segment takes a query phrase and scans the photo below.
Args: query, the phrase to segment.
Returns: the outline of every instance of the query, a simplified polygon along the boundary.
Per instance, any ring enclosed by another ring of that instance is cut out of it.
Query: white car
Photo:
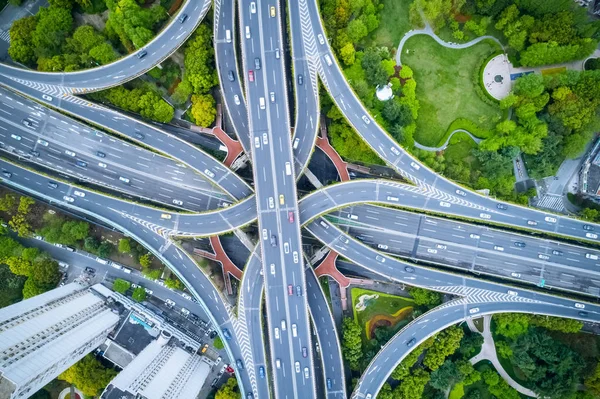
[[[538,258],[544,260],[548,260],[551,258],[548,255],[544,254],[538,254]]]
[[[259,137],[255,137],[254,140],[255,148],[260,148],[260,139]]]
[[[546,222],[552,223],[556,223],[557,221],[558,220],[554,217],[546,216],[545,219]]]
[[[418,163],[412,162],[410,164],[413,169],[418,170],[420,169],[420,165],[416,164]]]
[[[299,142],[300,139],[299,138],[295,138],[293,145],[293,149],[297,149]]]
[[[520,273],[512,272],[511,275],[512,277],[519,278],[521,277],[521,274]]]
[[[267,240],[268,238],[267,229],[263,229],[262,232],[262,234],[263,240]]]
[[[535,226],[539,223],[538,222],[533,220],[528,220],[527,223],[528,225]]]
[[[270,271],[272,275],[275,275],[275,266],[274,264],[270,264]]]
[[[296,373],[300,373],[301,369],[300,371],[300,364],[297,360],[295,363],[295,369]]]
[[[69,155],[70,156],[75,157],[76,155],[76,153],[72,151],[68,150],[65,150],[65,154]]]
[[[205,169],[204,173],[211,178],[214,178],[215,176],[215,174],[211,171],[209,169]]]
[[[362,119],[366,124],[370,124],[370,122],[369,118],[365,115],[364,116],[363,114]]]
[[[304,375],[305,379],[308,379],[309,377],[309,369],[310,368],[306,367],[304,369]]]
[[[466,192],[462,190],[458,189],[454,191],[457,192],[455,193],[461,196],[466,196]]]
[[[240,105],[241,103],[238,95],[234,95],[234,101],[236,105]]]
[[[292,324],[292,333],[293,337],[297,337],[297,326],[296,324]]]
[[[480,235],[476,234],[470,234],[470,238],[475,239],[480,239]]]
[[[51,101],[54,99],[51,96],[44,94],[43,93],[42,98],[47,101]]]
[[[389,248],[388,245],[382,244],[378,244],[378,248],[383,250],[387,250]]]
[[[274,92],[270,92],[270,99],[271,103],[274,103],[275,101],[275,94]]]
[[[293,253],[293,259],[294,263],[298,263],[299,259],[298,253],[299,252],[295,251]]]
[[[38,139],[37,142],[39,144],[46,147],[50,144],[48,142],[42,139]]]
[[[263,133],[262,137],[262,141],[264,145],[267,145],[268,143],[268,138],[267,133]]]
[[[74,194],[74,195],[82,198],[85,197],[85,193],[84,192],[76,191],[75,189]]]
[[[491,219],[491,215],[484,213],[480,213],[480,217],[483,219]]]
[[[175,205],[181,206],[183,205],[183,201],[175,199],[173,199],[172,202]]]
[[[322,34],[318,34],[317,36],[320,44],[323,45],[325,42],[324,38]]]
[[[502,252],[504,251],[504,247],[495,245],[494,247],[494,251],[495,250]]]
[[[256,4],[255,2],[251,2],[250,5],[250,12],[253,14],[257,13],[256,12]]]
[[[107,168],[107,164],[103,163],[104,162],[99,162],[98,165],[99,166],[102,168]]]
[[[74,198],[69,196],[64,196],[63,199],[68,202],[70,203],[74,202]]]
[[[376,260],[382,263],[385,263],[385,258],[381,256],[377,255],[376,258]]]
[[[284,245],[284,251],[287,255],[289,252],[289,243],[285,242]]]
[[[280,335],[279,328],[275,327],[274,329],[274,333],[275,339],[279,339],[280,337]]]
[[[447,246],[443,244],[436,244],[436,248],[439,249],[446,250],[447,248]]]
[[[518,292],[512,290],[508,290],[507,293],[512,296],[518,296]]]
[[[469,308],[469,313],[472,314],[479,312],[479,308],[471,308],[470,310]]]
[[[580,309],[584,309],[585,307],[585,305],[580,303],[575,303],[575,307]]]
[[[147,288],[144,288],[145,292],[149,295],[153,295],[153,291]]]
[[[437,254],[438,250],[437,252],[437,249],[429,248],[428,247],[427,252],[433,254]]]
[[[273,197],[269,197],[269,201],[268,199],[269,204],[269,208],[273,209],[274,207],[274,202]]]
[[[282,331],[286,331],[286,322],[285,320],[281,320],[281,329]]]
[[[400,156],[400,154],[399,150],[395,147],[391,147],[390,149],[392,152],[393,153],[398,156],[399,154]]]
[[[440,204],[440,206],[448,208],[452,205],[451,204],[447,202],[441,201]]]
[[[586,233],[586,236],[587,238],[596,239],[598,238],[598,235],[594,233]]]

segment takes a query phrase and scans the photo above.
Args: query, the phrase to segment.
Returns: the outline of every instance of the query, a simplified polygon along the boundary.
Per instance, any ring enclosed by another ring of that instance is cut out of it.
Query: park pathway
[[[459,132],[466,133],[478,145],[483,139],[478,138],[472,134],[468,131],[463,129],[457,129],[452,131],[445,143],[441,146],[437,147],[431,147],[423,145],[415,141],[414,144],[415,147],[426,151],[435,152],[442,151],[446,149],[449,144],[450,140],[454,134]]]
[[[471,319],[467,319],[468,326],[473,332],[483,334],[484,340],[480,353],[471,358],[470,362],[474,365],[483,360],[487,360],[491,362],[493,366],[503,379],[512,387],[520,393],[535,398],[538,396],[531,390],[524,387],[512,378],[504,369],[499,360],[496,352],[494,340],[490,329],[491,319],[492,315],[485,315],[483,318],[483,324],[484,332],[480,333]]]

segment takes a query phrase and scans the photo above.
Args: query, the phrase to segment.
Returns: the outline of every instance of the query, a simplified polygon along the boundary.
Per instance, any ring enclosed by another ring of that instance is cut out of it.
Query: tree
[[[481,373],[475,369],[473,365],[469,360],[461,359],[456,362],[456,365],[462,377],[461,379],[464,385],[469,385],[475,383],[481,379]]]
[[[49,57],[60,54],[61,47],[65,42],[73,27],[73,18],[69,9],[51,6],[46,8],[40,8],[37,15],[37,23],[31,37],[33,45],[35,49],[35,54],[39,57]]]
[[[482,335],[478,333],[472,332],[467,332],[462,338],[458,352],[466,358],[470,358],[480,351],[482,345],[484,340]]]
[[[165,285],[169,288],[175,290],[182,290],[184,287],[183,283],[179,280],[175,278],[171,279],[166,279],[165,281]]]
[[[118,251],[125,254],[131,252],[131,244],[129,239],[127,238],[122,238],[124,239],[120,239],[118,243]]]
[[[132,299],[138,302],[141,302],[145,300],[146,298],[146,292],[144,288],[142,287],[138,287],[136,288],[135,288],[132,294]]]
[[[440,304],[442,299],[441,295],[436,292],[417,287],[413,287],[409,289],[409,292],[414,299],[416,305],[421,306],[425,306],[431,308],[436,306]]]
[[[342,328],[342,341],[341,345],[344,358],[348,363],[351,370],[358,370],[362,361],[363,355],[361,334],[362,336],[362,330],[359,324],[352,318],[347,317],[343,319]]]
[[[596,395],[600,395],[600,365],[596,364],[593,371],[585,380],[585,387],[589,390]]]
[[[431,370],[434,371],[444,363],[446,357],[454,353],[460,345],[464,332],[460,327],[452,326],[436,335],[433,346],[427,351],[423,360],[423,364]]]
[[[111,0],[106,2],[110,11],[105,29],[107,36],[113,40],[120,40],[123,46],[129,50],[143,47],[154,35],[152,29],[169,16],[163,6],[157,5],[147,8],[143,8],[134,0]]]
[[[528,315],[520,313],[501,313],[493,316],[496,323],[496,333],[504,336],[511,339],[514,339],[523,334],[528,330],[529,326],[529,319]]]
[[[28,278],[25,282],[24,286],[23,287],[23,299],[27,299],[38,295],[43,293],[47,291],[47,287],[41,286],[36,283],[32,278]]]
[[[411,68],[407,65],[403,65],[401,69],[399,74],[400,78],[405,80],[413,77],[413,72]]]
[[[224,348],[224,346],[223,342],[221,338],[217,336],[214,340],[213,342],[213,346],[217,349],[219,350]]]
[[[113,252],[114,250],[114,245],[108,241],[103,241],[99,246],[97,251],[98,255],[99,256],[103,258],[109,258]]]
[[[60,279],[60,275],[58,263],[51,258],[47,255],[36,258],[31,267],[30,278],[37,284],[41,286],[56,286]]]
[[[88,354],[68,369],[59,375],[58,378],[73,384],[87,396],[96,396],[118,374],[115,370],[106,368],[92,355]]]
[[[502,340],[497,340],[495,341],[497,354],[501,357],[507,359],[511,358],[513,356],[513,352],[511,347],[510,346],[506,341]]]
[[[151,265],[152,261],[152,255],[149,253],[147,253],[139,257],[139,262],[142,267],[147,268]]]
[[[214,54],[214,49],[212,43],[212,27],[203,22],[196,30],[193,35],[187,42],[184,53],[185,57],[184,61],[185,69],[184,81],[188,81],[193,89],[193,94],[208,94],[210,90],[218,84],[218,78],[215,67]]]
[[[394,393],[394,397],[400,399],[420,399],[426,386],[430,379],[430,375],[425,370],[421,369],[417,369],[409,376],[404,379],[402,383],[395,388]]]
[[[352,42],[357,43],[361,41],[365,37],[368,35],[368,30],[364,23],[361,19],[354,19],[348,24],[346,32],[347,32],[348,36]]]
[[[112,286],[113,291],[123,294],[131,287],[131,283],[125,280],[118,278],[113,283],[113,288]]]
[[[37,23],[37,16],[27,16],[13,22],[10,29],[10,46],[8,52],[11,58],[15,61],[31,66],[35,63],[36,58],[34,45],[32,41],[32,35],[35,30]]]
[[[354,64],[355,60],[355,54],[356,54],[354,46],[352,43],[348,43],[341,48],[339,53],[343,63],[347,66],[350,66]]]
[[[215,101],[211,94],[206,94],[204,95],[192,95],[191,102],[192,100],[192,104],[190,112],[192,117],[197,125],[204,127],[208,127],[212,125],[215,119],[216,115]]]
[[[452,387],[455,384],[462,381],[464,377],[459,370],[456,364],[450,360],[446,360],[440,367],[431,373],[430,385],[435,388],[441,391],[445,391]]]
[[[240,395],[237,383],[236,377],[230,377],[225,384],[222,385],[217,391],[215,395],[215,399],[239,399]]]
[[[95,237],[93,236],[89,236],[85,238],[84,243],[84,249],[88,252],[92,253],[96,253],[100,245],[100,244],[99,240]]]

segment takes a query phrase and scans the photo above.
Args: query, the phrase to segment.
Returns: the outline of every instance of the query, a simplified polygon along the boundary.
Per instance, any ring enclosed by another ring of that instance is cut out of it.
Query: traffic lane
[[[99,152],[105,156],[102,160],[106,163],[118,163],[125,170],[137,170],[141,168],[150,176],[161,175],[163,170],[168,169],[164,172],[173,176],[171,184],[184,184],[201,189],[216,191],[210,183],[200,175],[192,172],[182,164],[177,164],[171,159],[130,144],[118,139],[88,128],[87,126],[24,97],[8,92],[5,88],[0,88],[0,95],[5,101],[0,104],[0,133],[5,136],[18,130],[24,139],[30,142],[31,147],[27,147],[26,143],[18,143],[26,146],[28,150],[43,151],[45,145],[37,141],[41,139],[56,146],[64,147],[60,154],[66,149],[77,152],[78,156],[90,156],[94,159],[100,159]]]
[[[500,294],[499,298],[516,297],[545,302],[568,307],[574,307],[575,301],[570,299],[554,296],[550,294],[519,288],[510,287],[500,283],[491,282],[470,277],[457,275],[446,271],[426,268],[390,257],[379,253],[373,249],[349,238],[337,228],[321,219],[317,222],[312,222],[307,228],[316,237],[326,245],[335,250],[347,259],[371,271],[399,282],[420,286],[457,295],[465,295],[475,292],[484,292]],[[586,311],[600,314],[600,306],[594,304],[586,303]],[[514,289],[516,295],[507,292]]]
[[[202,2],[194,1],[187,1],[167,25],[143,48],[112,63],[98,67],[81,71],[54,73],[32,71],[9,66],[4,64],[0,64],[0,74],[29,81],[57,85],[73,89],[82,89],[80,91],[99,90],[114,86],[119,85],[138,76],[167,57],[179,47],[195,29],[206,13],[211,3],[206,0]],[[188,17],[185,22],[181,24],[179,17],[186,13]],[[142,58],[139,56],[142,50],[148,54]]]
[[[484,250],[497,250],[493,247],[501,247],[501,255],[511,255],[545,261],[547,255],[552,262],[586,270],[595,271],[600,265],[599,261],[585,255],[594,254],[600,256],[600,251],[567,243],[562,243],[547,239],[476,225],[407,212],[401,210],[384,207],[368,205],[362,205],[340,210],[342,218],[347,217],[341,223],[364,226],[364,229],[379,229],[390,235],[396,235],[415,234],[416,228],[420,237],[439,241],[445,244],[451,243],[478,247]]]
[[[314,272],[311,267],[306,267],[305,271],[307,291],[307,297],[310,311],[318,338],[326,384],[325,388],[327,393],[327,398],[346,398],[346,391],[341,348],[330,309],[321,287]],[[326,387],[329,382],[331,384],[331,388]]]
[[[568,308],[544,303],[529,303],[509,302],[495,303],[477,302],[466,305],[461,300],[449,306],[444,305],[423,315],[401,330],[382,348],[363,373],[351,397],[356,398],[370,394],[375,396],[396,366],[415,348],[432,335],[452,325],[459,323],[469,317],[478,317],[484,314],[490,314],[510,312],[529,313],[570,318],[585,321],[590,320],[579,316],[577,309]],[[473,314],[469,313],[466,309],[479,309]],[[596,314],[592,320],[600,321]]]
[[[120,217],[124,219],[139,220],[146,227],[161,234],[171,230],[182,228],[188,229],[184,231],[177,230],[177,235],[212,235],[218,232],[231,230],[251,222],[255,218],[256,210],[256,205],[253,197],[235,205],[222,209],[201,214],[191,214],[164,213],[160,210],[129,202],[63,183],[58,183],[58,188],[53,188],[48,184],[54,180],[10,163],[4,160],[0,160],[0,167],[13,175],[9,179],[4,176],[1,178],[8,184],[17,184],[21,188],[27,191],[32,191],[44,195],[46,200],[53,201],[68,207],[72,206],[85,210],[89,210],[105,217],[110,220]],[[74,195],[75,191],[84,193],[84,197]],[[68,201],[64,197],[71,197]],[[167,215],[166,219],[163,215]]]
[[[218,161],[194,146],[172,135],[144,123],[132,119],[127,116],[95,104],[87,103],[83,105],[79,102],[64,101],[59,97],[53,106],[85,120],[99,125],[123,135],[137,143],[151,147],[163,153],[171,156],[190,166],[237,199],[245,198],[251,194],[252,190],[240,177],[225,167]],[[38,97],[41,92],[11,80],[0,74],[0,83],[17,91],[33,97]]]

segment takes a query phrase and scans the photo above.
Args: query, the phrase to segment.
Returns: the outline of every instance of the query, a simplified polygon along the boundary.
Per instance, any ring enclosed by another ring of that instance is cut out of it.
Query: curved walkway
[[[478,138],[468,131],[463,129],[457,129],[452,131],[446,141],[442,146],[436,147],[431,147],[425,146],[415,141],[414,146],[422,150],[433,152],[441,151],[446,149],[449,144],[450,140],[454,134],[459,132],[466,133],[478,145],[483,139]]]
[[[492,315],[483,315],[483,325],[484,331],[481,333],[478,331],[473,323],[472,319],[467,319],[467,322],[471,331],[482,334],[484,339],[484,341],[480,353],[471,358],[470,362],[474,365],[483,360],[487,360],[491,362],[493,366],[500,375],[509,385],[520,393],[530,397],[537,397],[537,394],[533,391],[521,385],[510,376],[503,367],[500,362],[497,355],[494,341],[490,327]]]

